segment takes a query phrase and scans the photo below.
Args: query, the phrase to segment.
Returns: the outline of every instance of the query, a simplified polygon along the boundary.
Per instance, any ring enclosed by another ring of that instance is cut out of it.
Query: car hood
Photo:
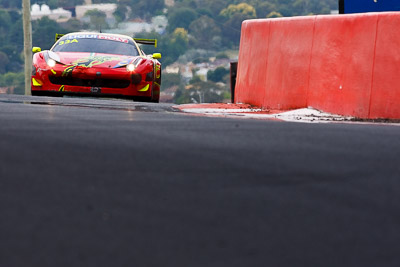
[[[107,68],[116,68],[125,66],[133,62],[137,57],[120,55],[110,54],[89,53],[63,52],[57,52],[58,57],[56,61],[62,64],[69,65],[85,67],[90,68],[90,67]]]

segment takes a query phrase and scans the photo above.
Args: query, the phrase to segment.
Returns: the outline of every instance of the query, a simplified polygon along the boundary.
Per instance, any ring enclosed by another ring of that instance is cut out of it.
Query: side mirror
[[[35,53],[41,52],[41,48],[39,47],[33,47],[32,52]]]
[[[161,53],[155,53],[152,55],[153,59],[161,59],[162,58]]]

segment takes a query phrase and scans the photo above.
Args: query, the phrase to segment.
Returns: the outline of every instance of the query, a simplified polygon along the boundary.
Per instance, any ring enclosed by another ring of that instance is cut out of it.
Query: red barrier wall
[[[309,90],[308,105],[318,109],[333,113],[342,114],[365,118],[368,117],[370,97],[372,82],[376,29],[378,14],[347,15],[343,20],[341,15],[337,16],[329,16],[317,17],[315,25],[315,29],[314,42],[312,54],[312,62],[310,72],[310,85]]]
[[[266,73],[265,95],[263,103],[264,107],[275,109],[291,109],[304,107],[307,103],[308,69],[310,62],[315,17],[306,17],[304,18],[291,18],[283,20],[271,20],[270,25],[270,31],[268,57],[268,67]],[[299,45],[292,45],[295,43]]]
[[[262,20],[243,21],[242,30],[242,38],[249,41],[247,42],[241,42],[240,46],[240,50],[246,51],[248,57],[252,59],[253,64],[243,64],[242,68],[242,72],[244,75],[237,76],[237,85],[239,82],[241,90],[237,91],[235,90],[235,96],[243,102],[258,106],[263,106],[263,102],[265,93],[264,86],[267,82],[266,77],[266,72],[268,61],[269,32],[270,28],[270,21]]]
[[[256,20],[250,20],[243,23],[240,47],[235,99],[235,103],[247,103],[266,108],[283,110],[310,106],[328,112],[364,118],[400,118],[400,28],[400,13],[391,12],[389,13],[369,13],[353,15],[338,15]]]
[[[376,44],[375,61],[371,96],[370,111],[369,117],[374,118],[400,118],[400,25],[400,16],[397,12],[383,16],[379,16],[378,23],[378,27]]]

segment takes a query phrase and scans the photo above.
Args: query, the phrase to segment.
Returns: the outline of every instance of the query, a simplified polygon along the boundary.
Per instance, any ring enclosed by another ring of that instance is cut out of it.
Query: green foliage
[[[51,47],[55,41],[55,34],[58,33],[64,33],[65,31],[59,24],[52,20],[47,17],[44,17],[40,19],[32,22],[32,40],[33,46],[41,47],[43,49],[41,50],[50,49]]]
[[[12,24],[11,19],[11,15],[10,17],[9,13],[4,10],[0,10],[0,36],[7,36],[9,29]],[[0,47],[6,44],[7,40],[4,38],[0,38]]]
[[[207,79],[210,81],[217,82],[223,82],[224,77],[230,73],[230,70],[223,67],[219,67],[212,71],[213,70],[208,71],[207,75]]]
[[[57,0],[58,3],[57,6],[62,7],[69,7],[78,5],[82,5],[84,2],[84,0]],[[37,0],[37,2],[39,2],[43,3],[43,1],[41,0]]]
[[[273,11],[271,12],[265,17],[270,18],[275,18],[282,17],[282,16],[279,12]]]
[[[152,39],[158,39],[158,45],[157,49],[152,46],[147,46],[143,45],[141,47],[146,54],[151,54],[159,51],[162,55],[161,63],[165,66],[171,64],[177,60],[179,56],[183,54],[187,51],[188,47],[188,32],[183,28],[176,28],[174,32],[169,35],[165,35],[161,36],[160,34],[154,32],[150,33],[142,33],[137,35],[136,37]]]
[[[48,5],[51,9],[54,9],[60,7],[69,7],[78,5],[82,5],[84,2],[84,0],[44,0],[46,1],[40,0],[31,0],[31,5],[36,4],[40,4],[38,5],[44,4]],[[21,3],[15,7],[20,8],[22,5],[22,1],[23,0],[17,0],[17,2]],[[0,4],[1,2],[2,1],[8,1],[12,2],[9,0],[0,0]],[[109,0],[107,0],[107,2],[112,2]],[[94,4],[97,1],[93,1]],[[16,0],[12,0],[14,1]]]
[[[224,52],[219,52],[218,54],[217,52],[216,59],[229,59],[229,56]]]
[[[247,19],[249,19],[246,15],[239,13],[235,13],[232,18],[228,19],[223,25],[223,29],[222,33],[223,39],[223,45],[226,47],[234,47],[239,45],[241,30],[241,26],[243,21]]]
[[[126,5],[118,5],[116,10],[115,10],[113,14],[115,18],[118,23],[125,21],[127,19],[128,9]]]
[[[108,25],[106,21],[106,15],[104,12],[97,9],[92,9],[94,10],[88,10],[85,14],[86,17],[87,15],[90,19],[90,23],[89,25],[90,29],[94,30],[107,29],[108,27]]]
[[[220,15],[224,17],[225,18],[229,19],[233,17],[237,14],[241,14],[243,17],[254,18],[256,17],[256,12],[254,7],[246,3],[241,3],[237,5],[230,5],[226,8],[221,11]]]
[[[173,60],[174,62],[181,55],[185,53],[188,47],[188,32],[183,28],[176,28],[170,39],[168,40],[166,45],[169,53]]]
[[[11,0],[13,1],[7,0],[0,0],[0,7],[6,8],[9,9],[16,8],[18,9],[22,7],[22,0]]]
[[[116,19],[122,21],[127,18],[125,17],[129,9],[131,18],[141,18],[148,19],[153,16],[161,14],[163,9],[165,8],[164,0],[123,0],[115,1],[118,5],[116,13],[118,18]],[[105,0],[100,0],[100,2],[104,3],[108,3],[111,1]]]
[[[87,29],[89,26],[79,20],[75,18],[72,18],[67,21],[68,22],[62,23],[59,25],[63,28],[62,33],[66,33],[79,31],[85,29]]]
[[[10,62],[8,57],[5,53],[0,51],[0,74],[2,74],[6,72],[6,67],[9,63]]]
[[[11,71],[16,72],[22,70],[22,60],[20,56],[23,48],[23,41],[22,20],[20,15],[15,11],[8,11],[0,9],[0,52],[1,56],[0,61],[3,64],[0,68],[0,73],[10,72]]]
[[[178,9],[173,9],[169,11],[168,16],[168,32],[173,32],[177,28],[183,28],[187,30],[189,29],[189,25],[195,20],[197,19],[198,15],[195,10],[188,8],[176,8]]]
[[[190,32],[195,39],[196,41],[195,46],[201,48],[207,47],[211,44],[214,37],[219,36],[220,36],[221,32],[221,30],[213,19],[207,16],[201,16],[201,17],[191,23],[189,27],[190,31]]]
[[[195,64],[197,64],[209,62],[209,59],[207,58],[199,57],[192,60],[194,61],[191,61]]]
[[[24,73],[22,72],[17,73],[9,72],[8,73],[1,75],[0,73],[0,86],[3,87],[10,87],[14,88],[14,93],[19,94],[23,94],[25,93],[24,82]]]
[[[170,87],[178,85],[181,83],[181,79],[180,74],[168,73],[164,73],[162,76],[162,85],[161,89],[163,90],[164,89],[170,88]]]
[[[239,44],[241,29],[241,25],[244,20],[248,19],[252,19],[256,18],[256,12],[255,8],[251,5],[246,3],[242,3],[235,5],[236,4],[231,4],[220,12],[220,17],[222,17],[223,26],[222,27],[223,45],[227,47],[237,46]]]

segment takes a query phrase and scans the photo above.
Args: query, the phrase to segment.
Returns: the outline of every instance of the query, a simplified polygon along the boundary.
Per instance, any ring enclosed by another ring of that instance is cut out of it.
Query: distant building
[[[169,7],[171,7],[175,5],[175,1],[173,0],[165,0],[165,5]]]
[[[114,33],[130,35],[143,32],[150,32],[154,31],[160,34],[164,33],[168,24],[168,21],[166,17],[161,15],[162,16],[157,16],[152,18],[151,23],[149,23],[140,19],[139,19],[132,21],[119,23],[118,27],[119,28],[108,31]]]
[[[206,81],[207,81],[207,74],[209,70],[210,69],[203,67],[205,68],[200,68],[200,69],[196,71],[196,75],[200,77],[201,80]]]
[[[110,4],[102,4],[84,5],[80,5],[76,6],[76,18],[80,20],[84,17],[87,11],[94,10],[98,10],[103,12],[106,14],[106,18],[114,18],[114,16],[113,14],[117,8],[117,5],[112,3]]]
[[[97,10],[105,13],[106,17],[106,22],[110,25],[114,25],[116,21],[113,14],[117,8],[117,4],[110,3],[108,4],[101,4],[83,5],[79,5],[75,7],[76,17],[77,19],[85,22],[89,22],[89,18],[85,15],[87,11],[93,10]]]
[[[14,92],[15,87],[0,87],[0,94],[13,94]]]
[[[64,22],[69,20],[72,16],[72,12],[59,8],[52,10],[48,6],[44,4],[40,6],[38,4],[34,4],[31,8],[31,16],[32,20],[36,20],[46,16],[53,20],[57,21],[58,22]]]

